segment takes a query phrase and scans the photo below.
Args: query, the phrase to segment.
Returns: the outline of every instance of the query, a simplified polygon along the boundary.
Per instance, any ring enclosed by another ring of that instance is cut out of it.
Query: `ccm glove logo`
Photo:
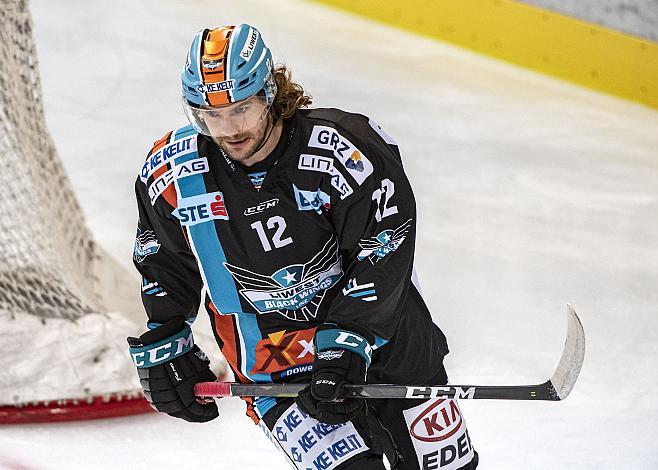
[[[316,351],[320,351],[317,357],[320,358],[320,354],[324,352],[331,353],[335,353],[334,348],[346,349],[360,355],[368,366],[370,364],[373,350],[371,346],[366,339],[359,335],[348,331],[335,328],[337,329],[328,329],[317,331],[315,339]],[[321,359],[335,359],[327,357]]]
[[[335,386],[336,384],[336,382],[329,380],[324,379],[320,379],[315,381],[315,385],[326,385]]]
[[[130,351],[134,364],[139,368],[147,368],[152,367],[166,361],[169,361],[190,351],[194,345],[194,341],[191,330],[188,326],[180,334],[156,343],[140,347],[131,347]]]
[[[339,331],[339,334],[335,341],[336,344],[352,348],[356,348],[362,350],[367,357],[367,362],[370,362],[372,354],[372,348],[368,342],[360,336],[353,333],[343,331]]]

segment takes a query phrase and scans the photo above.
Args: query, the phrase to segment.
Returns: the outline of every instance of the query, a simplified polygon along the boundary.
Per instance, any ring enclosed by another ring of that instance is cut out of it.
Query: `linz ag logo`
[[[234,89],[234,80],[227,80],[222,82],[212,83],[208,83],[204,85],[199,85],[197,88],[199,92],[204,93],[214,93],[226,91]]]
[[[185,177],[207,172],[208,170],[208,162],[206,157],[192,160],[178,164],[163,174],[149,186],[148,191],[152,206],[156,200],[166,189],[172,181]]]
[[[229,220],[224,198],[222,192],[217,192],[209,193],[178,200],[178,207],[171,213],[180,220],[181,225],[186,226],[194,225],[215,219]]]
[[[432,404],[415,419],[410,427],[410,432],[412,436],[421,441],[428,442],[435,442],[442,441],[449,438],[458,432],[462,428],[463,420],[462,416],[456,401],[441,399]]]

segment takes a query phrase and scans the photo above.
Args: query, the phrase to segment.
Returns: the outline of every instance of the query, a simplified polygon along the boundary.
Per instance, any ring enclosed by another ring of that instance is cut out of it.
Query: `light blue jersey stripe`
[[[241,342],[240,346],[242,359],[241,372],[253,381],[270,382],[271,378],[269,374],[250,374],[256,363],[255,353],[257,344],[261,339],[257,321],[256,314],[243,312],[238,292],[232,276],[224,266],[226,257],[217,233],[214,219],[187,227],[192,240],[206,286],[213,303],[221,314],[231,314],[235,315]],[[195,174],[177,180],[180,199],[205,194],[207,190],[202,174]],[[199,153],[195,152],[175,159],[176,165],[197,158]],[[189,127],[179,130],[176,134],[176,138],[184,137],[195,130]]]

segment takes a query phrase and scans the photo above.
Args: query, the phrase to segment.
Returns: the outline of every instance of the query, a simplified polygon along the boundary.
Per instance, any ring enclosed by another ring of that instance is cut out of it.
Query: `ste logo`
[[[184,226],[191,226],[211,220],[229,220],[226,206],[222,192],[218,191],[216,192],[203,194],[191,197],[179,199],[178,206],[172,213],[180,222]]]

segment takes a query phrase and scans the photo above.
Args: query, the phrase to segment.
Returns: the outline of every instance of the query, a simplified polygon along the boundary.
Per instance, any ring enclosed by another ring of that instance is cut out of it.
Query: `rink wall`
[[[658,42],[658,0],[531,0],[518,0],[524,3],[531,4],[589,22],[601,25],[624,33]]]
[[[407,0],[403,3],[377,0],[315,0],[315,1],[343,9],[401,28],[448,42],[597,90],[642,103],[658,109],[658,43],[536,6],[510,0]]]

